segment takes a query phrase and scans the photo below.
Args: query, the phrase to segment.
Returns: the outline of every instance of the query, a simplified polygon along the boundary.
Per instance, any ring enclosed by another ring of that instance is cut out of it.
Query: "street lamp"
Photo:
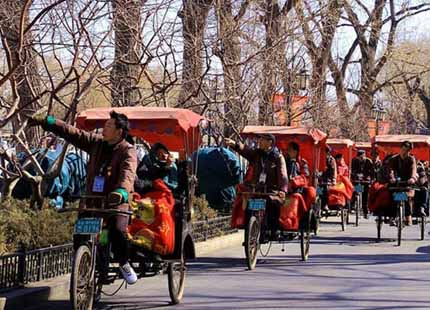
[[[291,126],[292,116],[291,106],[292,100],[292,96],[295,94],[292,94],[292,85],[297,85],[297,89],[303,91],[307,89],[307,81],[309,76],[306,69],[302,68],[297,74],[292,74],[290,71],[288,74],[288,94],[286,95],[287,121],[287,126]],[[302,65],[305,66],[305,63]],[[294,81],[293,79],[292,77],[294,77]],[[304,58],[303,61],[304,63]],[[294,89],[296,88],[295,86]]]
[[[383,106],[382,101],[378,98],[373,106],[371,110],[371,118],[375,120],[375,127],[376,125],[375,132],[375,137],[379,135],[379,122],[384,120],[385,118],[386,112]],[[377,155],[376,154],[376,143],[373,147],[372,152],[373,162],[375,163]]]
[[[299,89],[303,91],[307,89],[307,82],[309,75],[306,69],[301,69],[298,75],[298,89]]]

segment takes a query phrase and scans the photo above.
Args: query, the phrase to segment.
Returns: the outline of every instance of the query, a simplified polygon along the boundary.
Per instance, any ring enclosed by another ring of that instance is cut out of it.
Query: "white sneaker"
[[[119,267],[123,277],[129,285],[135,284],[137,281],[137,276],[135,272],[129,263],[127,263],[122,266]]]

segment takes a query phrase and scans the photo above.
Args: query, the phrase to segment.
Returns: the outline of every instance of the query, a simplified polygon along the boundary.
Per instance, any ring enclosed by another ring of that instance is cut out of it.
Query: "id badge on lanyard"
[[[261,160],[262,168],[262,172],[260,174],[259,179],[259,183],[263,183],[264,184],[266,183],[267,175],[265,171],[265,166],[263,160]]]
[[[104,191],[105,181],[105,177],[101,176],[96,176],[94,180],[92,191],[96,193],[103,193]]]
[[[94,178],[94,182],[93,184],[92,191],[95,193],[103,193],[105,188],[105,176],[103,176],[106,165],[107,164],[103,164],[100,169],[99,174],[99,175]]]

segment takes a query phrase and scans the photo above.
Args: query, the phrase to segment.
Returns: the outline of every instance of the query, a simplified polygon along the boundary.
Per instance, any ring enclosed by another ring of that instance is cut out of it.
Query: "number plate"
[[[258,211],[263,210],[265,209],[266,201],[263,199],[252,199],[248,201],[248,208],[249,210]]]
[[[363,192],[363,186],[361,184],[357,184],[356,186],[355,184],[355,192],[359,193]]]
[[[318,196],[321,196],[323,193],[323,189],[322,188],[318,186],[317,188],[317,192]]]
[[[394,193],[394,198],[393,196],[394,201],[399,202],[404,201],[408,201],[408,196],[406,192],[396,192],[398,193]]]
[[[101,232],[102,228],[102,219],[100,218],[81,218],[83,219],[78,219],[78,220],[75,225],[75,228],[74,233],[77,234],[97,234]]]

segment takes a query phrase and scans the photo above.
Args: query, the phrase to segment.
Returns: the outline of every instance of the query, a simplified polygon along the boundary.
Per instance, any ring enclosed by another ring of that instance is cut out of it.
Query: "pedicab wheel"
[[[383,221],[382,216],[378,215],[377,220],[377,241],[380,241],[381,239],[381,235],[382,225]]]
[[[245,252],[247,265],[249,270],[255,269],[257,260],[257,256],[259,245],[260,228],[256,217],[252,216],[249,221],[246,227],[245,232]]]
[[[169,293],[171,300],[172,304],[179,304],[183,297],[184,290],[185,286],[185,280],[186,274],[185,259],[183,254],[180,262],[172,262],[168,264],[168,283]]]
[[[355,203],[356,207],[355,208],[355,226],[359,226],[360,207],[361,203],[361,195],[358,195],[356,200]]]
[[[70,288],[70,298],[73,310],[90,310],[93,308],[94,294],[94,280],[92,277],[92,255],[90,250],[87,245],[80,245],[75,253],[72,268]]]
[[[346,220],[346,224],[349,225],[350,223],[350,214],[352,214],[352,207],[350,202],[348,205]]]
[[[403,225],[403,203],[402,201],[400,205],[398,208],[398,213],[397,215],[398,219],[397,223],[398,235],[397,245],[400,246],[401,244],[402,233]]]
[[[420,225],[421,237],[420,239],[421,241],[425,239],[425,229],[426,221],[426,217],[422,216],[421,217]]]
[[[311,223],[311,219],[313,218],[314,214],[311,209],[309,213],[305,223],[304,224],[301,228],[300,235],[301,255],[302,261],[306,261],[308,260],[310,245],[310,241],[311,235],[310,237]]]
[[[345,231],[346,225],[346,219],[347,215],[346,213],[346,209],[343,207],[341,210],[341,219],[342,231]]]

